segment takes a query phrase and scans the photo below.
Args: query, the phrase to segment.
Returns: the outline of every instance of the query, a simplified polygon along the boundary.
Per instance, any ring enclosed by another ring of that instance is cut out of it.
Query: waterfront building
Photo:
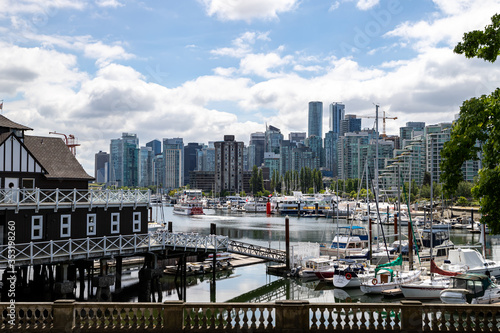
[[[265,139],[265,152],[272,152],[276,154],[280,154],[280,146],[282,139],[283,141],[283,136],[281,133],[280,129],[277,128],[273,126],[269,125],[270,126],[266,126]]]
[[[154,185],[154,153],[152,147],[140,147],[139,160],[140,160],[139,167],[139,186],[144,187]]]
[[[191,188],[199,189],[206,193],[210,193],[210,192],[215,190],[215,171],[204,171],[196,170],[194,171],[190,171],[190,184]]]
[[[289,138],[288,140],[293,143],[304,143],[304,142],[306,138],[306,132],[290,132],[289,134]]]
[[[165,173],[165,180],[164,187],[168,190],[179,188],[183,186],[183,181],[184,175],[183,171],[184,153],[184,146],[182,138],[168,138],[163,140],[163,154]]]
[[[156,156],[157,155],[162,154],[161,145],[161,141],[155,139],[151,141],[147,143],[146,142],[146,147],[151,147],[154,155]]]
[[[318,169],[319,171],[319,168],[324,166],[324,157],[323,140],[319,137],[318,137],[314,135],[309,137],[305,140],[305,146],[309,148],[312,153],[312,156],[315,160],[315,164],[316,166],[312,169]]]
[[[308,124],[308,138],[314,135],[322,139],[322,133],[323,111],[323,103],[319,101],[309,101]]]
[[[265,148],[266,144],[266,134],[262,132],[251,133],[250,137],[248,153],[248,164],[247,162],[248,168],[246,169],[251,170],[254,164],[259,167],[263,164]]]
[[[337,154],[338,148],[338,133],[334,133],[333,131],[330,131],[325,134],[324,144],[325,150],[324,148],[325,156],[325,164],[326,170],[330,171],[332,177],[338,177],[338,158]]]
[[[188,143],[184,148],[184,172],[183,170],[184,176],[183,185],[185,186],[190,183],[190,172],[197,169],[197,162],[198,152],[204,147],[198,143]]]
[[[273,175],[275,171],[279,174],[280,174],[280,154],[277,154],[273,152],[266,152],[264,155],[264,166],[269,169],[268,173],[270,178]]]
[[[95,178],[96,183],[107,183],[108,179],[109,160],[110,158],[109,154],[106,152],[99,151],[99,152],[95,154],[94,176]]]
[[[366,158],[373,160],[369,162],[374,167],[373,159],[375,158],[375,148],[367,152],[366,147],[371,144],[375,145],[376,143],[375,139],[376,135],[375,131],[371,130],[364,130],[366,131],[344,133],[346,135],[338,137],[338,177],[341,179],[352,179],[357,178],[361,179],[363,174],[365,171]],[[374,176],[374,171],[373,168],[369,171],[371,180]],[[379,158],[381,155],[379,150],[379,152]]]
[[[215,142],[211,141],[207,145],[203,145],[201,149],[197,151],[197,166],[196,170],[199,171],[215,171],[215,150],[214,143]]]
[[[318,169],[319,162],[318,158],[314,157],[312,152],[309,148],[304,146],[293,148],[292,153],[292,171],[296,171],[300,172],[301,168],[308,168],[312,170],[314,169]]]
[[[281,142],[280,151],[280,169],[281,175],[285,175],[288,171],[292,171],[293,170],[292,161],[292,157],[293,149],[297,147],[297,143],[290,141],[292,140],[284,140]]]
[[[159,155],[154,156],[153,163],[154,175],[153,179],[153,183],[154,185],[159,187],[163,187],[165,183],[165,167],[163,154],[159,154]]]
[[[426,157],[426,171],[430,173],[433,178],[434,182],[439,182],[441,172],[440,168],[441,156],[441,151],[443,148],[444,143],[450,140],[451,123],[439,123],[441,124],[430,125],[426,126],[424,130],[425,141]]]
[[[225,191],[232,193],[238,193],[245,189],[243,179],[243,150],[244,146],[243,142],[235,141],[234,135],[224,135],[224,141],[219,141],[215,142],[215,192],[218,193]]]
[[[114,185],[120,187],[124,186],[133,187],[138,186],[139,178],[138,172],[139,170],[139,140],[136,134],[128,133],[122,133],[122,137],[118,139],[112,139],[110,146],[110,170],[109,181],[110,185]]]
[[[407,122],[405,127],[400,127],[400,147],[403,148],[406,146],[404,140],[411,140],[412,138],[417,136],[423,134],[423,133],[425,126],[425,122]]]

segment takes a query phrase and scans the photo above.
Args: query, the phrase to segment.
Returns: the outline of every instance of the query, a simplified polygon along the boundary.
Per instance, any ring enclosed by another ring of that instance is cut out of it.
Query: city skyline
[[[156,139],[183,137],[185,142],[206,142],[220,139],[226,134],[235,134],[236,140],[248,143],[251,133],[262,132],[265,124],[272,124],[284,133],[307,132],[306,120],[309,101],[323,101],[323,137],[329,127],[327,106],[334,101],[346,105],[345,113],[374,117],[374,103],[396,120],[387,120],[387,134],[394,135],[408,121],[425,121],[430,124],[451,121],[464,100],[493,91],[497,85],[500,68],[478,59],[470,60],[452,51],[465,32],[486,27],[495,13],[500,11],[500,0],[425,1],[411,2],[396,0],[335,0],[318,2],[293,0],[260,1],[222,0],[153,1],[143,2],[117,0],[77,0],[71,1],[5,0],[0,20],[2,53],[0,57],[0,97],[3,101],[2,115],[35,128],[34,135],[46,136],[53,131],[75,136],[78,140],[77,157],[88,173],[93,174],[94,155],[99,149],[107,150],[109,141],[124,132],[135,133],[146,142]],[[373,119],[362,118],[362,128],[372,128]]]

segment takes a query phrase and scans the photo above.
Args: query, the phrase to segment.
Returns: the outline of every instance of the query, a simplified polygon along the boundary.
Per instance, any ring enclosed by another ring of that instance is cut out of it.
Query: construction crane
[[[383,113],[383,117],[378,117],[383,119],[383,131],[382,136],[385,137],[386,137],[386,119],[390,119],[395,120],[399,118],[395,117],[386,117],[385,112],[384,110]],[[361,118],[377,118],[374,116],[358,116]]]
[[[72,154],[76,156],[76,147],[81,145],[76,142],[76,138],[71,134],[67,135],[62,133],[60,133],[53,131],[55,132],[49,132],[49,134],[61,135],[64,136],[66,145],[70,150]]]

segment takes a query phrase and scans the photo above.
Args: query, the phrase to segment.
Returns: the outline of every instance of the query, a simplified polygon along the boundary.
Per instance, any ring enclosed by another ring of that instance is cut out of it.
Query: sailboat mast
[[[430,260],[433,260],[433,172],[434,168],[433,163],[433,145],[431,140],[431,169],[430,167],[431,172],[430,179],[431,177],[430,183],[431,181],[430,188]],[[433,279],[433,274],[431,274],[431,279]]]

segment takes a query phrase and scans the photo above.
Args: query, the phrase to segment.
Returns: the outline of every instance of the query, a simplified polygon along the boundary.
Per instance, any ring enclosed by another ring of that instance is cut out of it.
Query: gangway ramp
[[[275,262],[282,263],[286,263],[286,252],[284,251],[261,246],[242,242],[233,240],[230,240],[227,247],[228,252],[264,259]]]

